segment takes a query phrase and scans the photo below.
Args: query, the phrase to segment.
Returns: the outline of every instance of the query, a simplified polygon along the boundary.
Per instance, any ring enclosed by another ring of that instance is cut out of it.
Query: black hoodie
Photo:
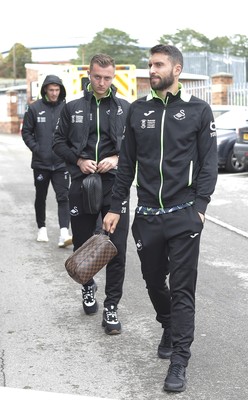
[[[64,161],[53,152],[52,147],[54,131],[61,111],[65,104],[66,91],[61,79],[55,75],[47,75],[43,83],[40,91],[41,95],[41,99],[37,100],[28,106],[24,116],[22,132],[22,137],[26,145],[32,152],[32,158],[31,167],[35,169],[56,170],[60,169],[66,171],[66,167]],[[57,102],[49,102],[46,96],[45,87],[50,84],[56,84],[60,86],[60,93]]]

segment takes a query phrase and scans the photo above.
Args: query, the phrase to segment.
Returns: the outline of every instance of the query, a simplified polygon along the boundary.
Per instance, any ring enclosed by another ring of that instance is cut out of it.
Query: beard
[[[171,87],[174,83],[174,77],[172,72],[170,75],[164,78],[155,77],[159,79],[156,83],[152,81],[152,77],[150,77],[150,84],[152,89],[155,90],[162,91],[167,89]]]

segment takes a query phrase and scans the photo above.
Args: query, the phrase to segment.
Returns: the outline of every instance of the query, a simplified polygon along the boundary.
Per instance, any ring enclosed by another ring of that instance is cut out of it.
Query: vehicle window
[[[226,112],[215,119],[216,128],[219,129],[235,129],[239,127],[246,126],[248,125],[248,110],[244,111],[232,111]]]

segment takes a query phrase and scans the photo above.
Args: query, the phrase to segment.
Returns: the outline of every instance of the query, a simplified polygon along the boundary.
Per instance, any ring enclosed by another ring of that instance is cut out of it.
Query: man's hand
[[[101,173],[105,173],[112,169],[114,169],[118,164],[118,156],[116,155],[112,155],[114,156],[107,157],[100,161],[97,166],[97,172]]]
[[[205,220],[205,218],[204,214],[203,214],[199,212],[198,213],[201,219],[203,224],[204,224]]]
[[[84,159],[83,158],[79,158],[77,162],[77,164],[79,167],[82,173],[87,174],[93,173],[97,171],[97,164],[94,160]]]
[[[109,233],[113,234],[119,221],[121,215],[109,212],[108,212],[104,218],[103,223],[103,230],[107,231]]]

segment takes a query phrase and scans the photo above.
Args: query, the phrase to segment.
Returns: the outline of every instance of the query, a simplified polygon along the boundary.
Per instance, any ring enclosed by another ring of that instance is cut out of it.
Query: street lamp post
[[[13,73],[14,87],[16,84],[16,50],[15,45],[14,43],[13,50]]]

